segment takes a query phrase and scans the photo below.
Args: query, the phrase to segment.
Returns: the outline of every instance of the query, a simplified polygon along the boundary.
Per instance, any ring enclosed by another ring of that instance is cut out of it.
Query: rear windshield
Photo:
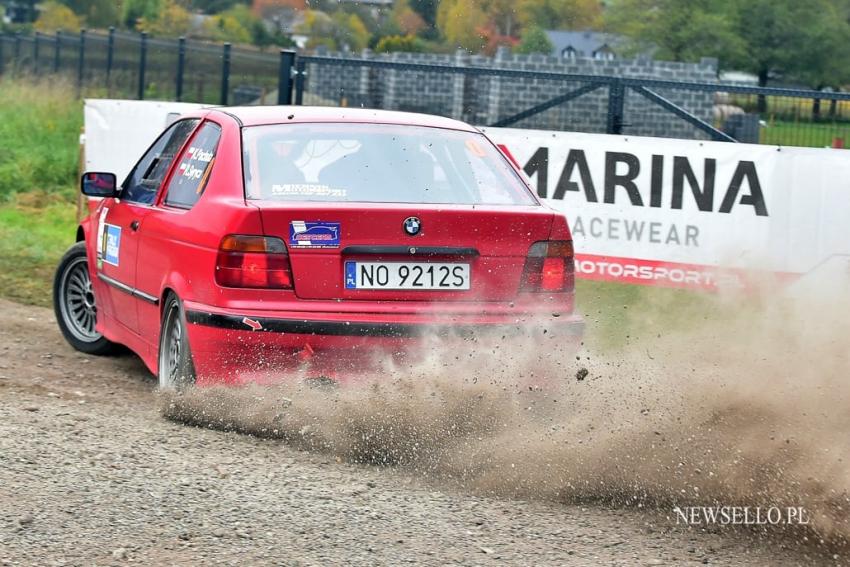
[[[414,203],[488,205],[524,205],[536,203],[529,191],[498,150],[482,134],[434,128],[372,124],[291,124],[248,127],[243,130],[244,170],[247,199],[291,201]]]

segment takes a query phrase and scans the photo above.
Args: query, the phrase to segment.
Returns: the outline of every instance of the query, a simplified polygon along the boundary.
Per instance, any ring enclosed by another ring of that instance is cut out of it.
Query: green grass
[[[0,296],[22,303],[45,306],[51,305],[51,290],[53,273],[59,260],[69,246],[75,241],[76,211],[74,204],[60,201],[48,204],[41,203],[36,207],[8,204],[0,206]]]
[[[69,198],[73,195],[78,171],[80,129],[83,123],[82,102],[75,98],[73,88],[61,80],[43,81],[15,80],[5,77],[0,83],[0,202],[14,199],[15,194],[37,192],[53,195],[58,194]]]
[[[79,136],[83,118],[82,102],[75,98],[73,89],[61,81],[39,81],[4,78],[0,81],[0,296],[29,304],[49,305],[53,270],[61,256],[75,238],[75,190],[78,172]]]
[[[786,146],[825,147],[831,147],[835,137],[844,138],[846,146],[850,147],[850,124],[844,123],[822,123],[775,121],[760,129],[760,140],[762,144]]]

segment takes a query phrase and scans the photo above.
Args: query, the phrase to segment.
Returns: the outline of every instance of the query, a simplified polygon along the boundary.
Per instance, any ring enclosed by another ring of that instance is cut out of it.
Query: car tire
[[[114,353],[117,349],[117,345],[105,338],[96,330],[97,312],[96,300],[93,290],[89,269],[85,241],[72,245],[59,262],[54,278],[53,289],[53,302],[56,319],[63,336],[74,349],[87,354],[96,355],[104,355]]]
[[[158,354],[158,376],[159,388],[165,390],[182,390],[193,385],[195,381],[195,372],[190,350],[187,332],[187,326],[182,303],[176,295],[169,294],[165,301],[162,312],[161,327]]]

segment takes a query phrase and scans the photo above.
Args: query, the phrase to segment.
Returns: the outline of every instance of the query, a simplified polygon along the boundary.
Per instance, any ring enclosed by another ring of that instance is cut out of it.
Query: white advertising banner
[[[714,288],[719,285],[742,285],[748,272],[766,271],[786,275],[807,273],[839,257],[850,257],[850,152],[843,150],[796,148],[728,143],[510,129],[487,128],[486,133],[526,172],[539,196],[568,217],[575,242],[579,277],[656,285]]]

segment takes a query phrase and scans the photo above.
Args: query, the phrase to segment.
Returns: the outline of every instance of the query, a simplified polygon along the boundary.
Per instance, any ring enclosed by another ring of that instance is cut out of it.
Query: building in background
[[[575,31],[547,30],[546,34],[553,47],[552,55],[567,58],[589,58],[605,60],[615,59],[618,55],[616,47],[622,43],[622,39],[616,35],[588,30]]]

